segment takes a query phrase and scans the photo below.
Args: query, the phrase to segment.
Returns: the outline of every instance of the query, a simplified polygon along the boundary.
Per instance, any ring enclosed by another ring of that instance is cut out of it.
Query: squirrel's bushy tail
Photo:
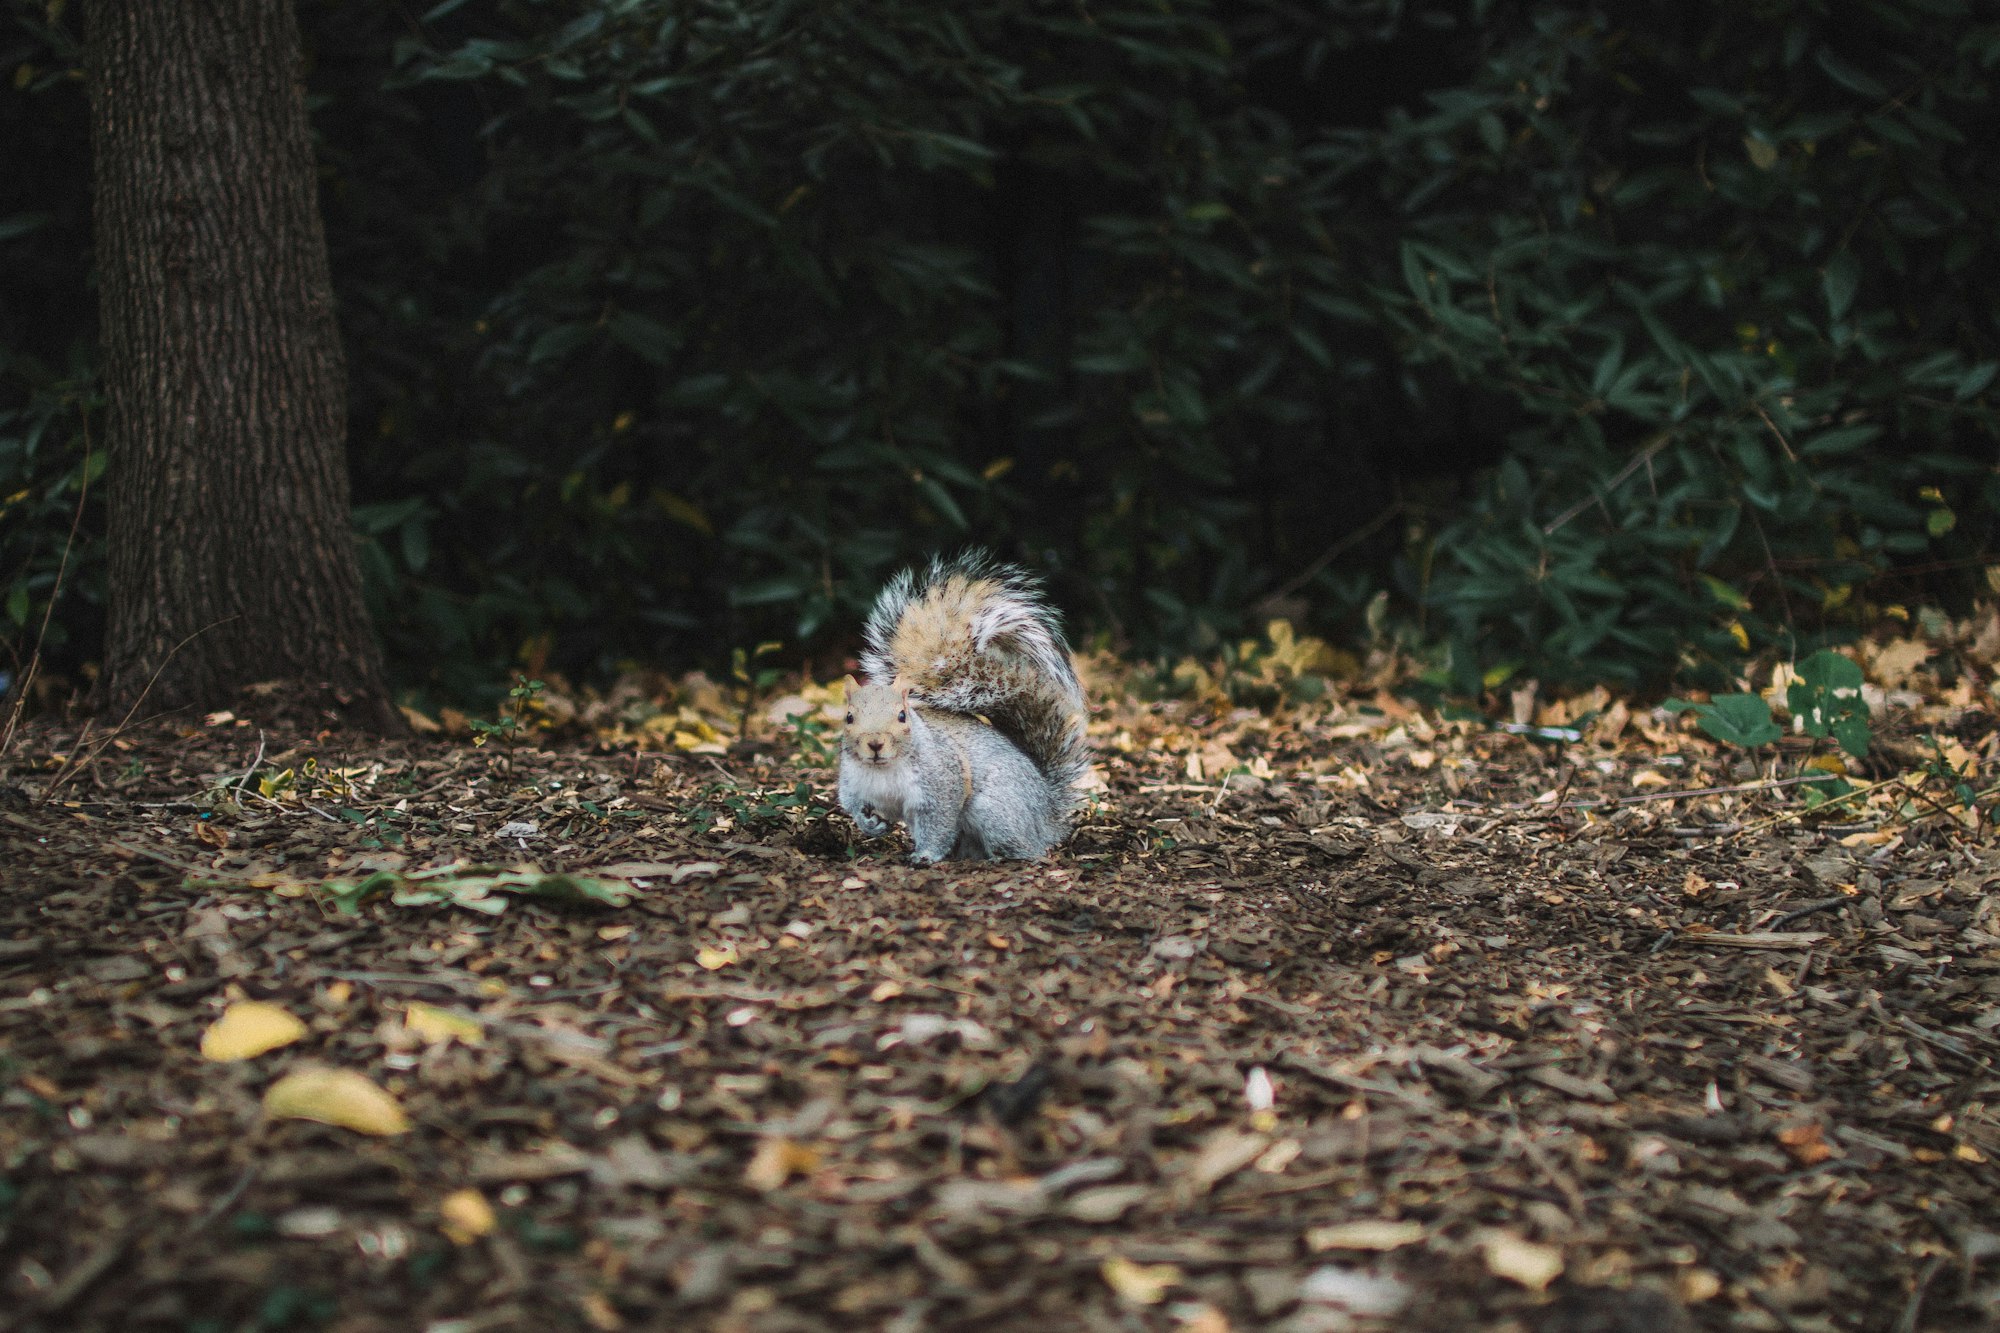
[[[1089,771],[1089,753],[1084,733],[1085,699],[1062,635],[1060,615],[1045,599],[1038,578],[1023,569],[995,561],[985,552],[969,551],[952,558],[935,558],[924,571],[906,570],[893,577],[880,593],[866,625],[862,668],[874,681],[895,681],[926,707],[951,713],[982,716],[1025,751],[1057,791],[1065,823],[1077,803],[1076,783]]]

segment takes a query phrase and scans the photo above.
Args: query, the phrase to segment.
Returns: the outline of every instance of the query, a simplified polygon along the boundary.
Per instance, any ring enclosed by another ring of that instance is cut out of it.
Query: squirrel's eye
[[[850,725],[854,723],[855,719],[854,713],[850,712],[845,715],[845,722]]]
[[[907,722],[907,712],[899,710],[897,720],[899,724],[903,724]]]

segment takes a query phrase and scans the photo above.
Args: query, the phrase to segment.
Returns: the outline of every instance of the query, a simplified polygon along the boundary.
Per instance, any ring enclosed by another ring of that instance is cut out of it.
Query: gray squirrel
[[[847,677],[839,778],[839,801],[864,835],[882,836],[898,823],[906,825],[914,844],[913,864],[925,865],[948,859],[1034,859],[1066,837],[1078,806],[1077,782],[1089,771],[1084,695],[1063,641],[1059,617],[1030,573],[975,551],[900,573],[881,590],[867,623],[861,663],[869,684]]]

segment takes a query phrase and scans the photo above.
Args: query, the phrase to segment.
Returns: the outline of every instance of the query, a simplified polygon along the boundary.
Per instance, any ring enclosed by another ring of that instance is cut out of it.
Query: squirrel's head
[[[844,752],[865,763],[888,764],[898,759],[908,746],[911,730],[910,713],[907,691],[888,684],[861,684],[849,675],[844,681],[845,704],[842,746]]]

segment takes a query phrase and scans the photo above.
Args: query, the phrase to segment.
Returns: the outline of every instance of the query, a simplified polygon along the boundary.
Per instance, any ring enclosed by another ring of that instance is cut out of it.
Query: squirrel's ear
[[[844,691],[844,697],[850,698],[860,690],[861,686],[853,675],[849,674],[844,677],[842,682]]]

